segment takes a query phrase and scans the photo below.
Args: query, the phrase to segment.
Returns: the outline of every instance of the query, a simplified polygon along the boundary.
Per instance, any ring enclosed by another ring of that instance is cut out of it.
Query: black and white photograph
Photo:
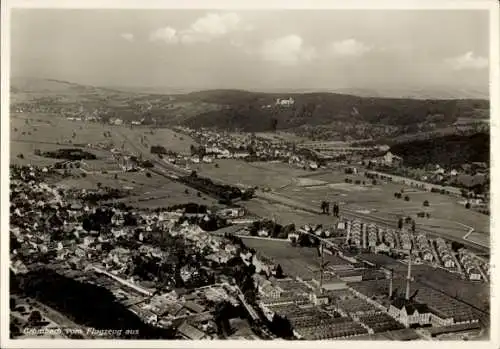
[[[457,2],[455,7],[350,7],[284,7],[262,3],[247,7],[195,2],[196,6],[120,7],[119,1],[107,6],[59,6],[64,0],[35,8],[37,2],[7,2],[2,9],[2,306],[2,347],[36,347],[38,340],[51,347],[91,347],[95,341],[112,340],[129,343],[139,340],[174,341],[182,348],[183,343],[230,341],[284,345],[310,347],[350,341],[475,341],[469,345],[498,343],[498,302],[494,304],[494,256],[492,175],[494,114],[498,109],[498,50],[498,4],[494,2]]]

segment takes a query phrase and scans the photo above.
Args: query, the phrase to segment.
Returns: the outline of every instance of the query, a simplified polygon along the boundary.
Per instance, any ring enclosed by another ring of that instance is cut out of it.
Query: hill
[[[286,130],[319,139],[338,139],[342,140],[363,139],[376,139],[430,131],[451,126],[458,120],[466,120],[471,124],[489,118],[489,101],[479,99],[424,99],[360,97],[354,95],[322,92],[318,93],[274,93],[252,92],[240,90],[215,90],[195,92],[184,94],[166,94],[128,91],[75,84],[70,82],[46,79],[24,79],[11,79],[11,110],[41,111],[62,114],[98,112],[102,115],[119,117],[125,120],[136,120],[144,118],[146,122],[169,126],[181,124],[195,128],[206,127],[253,132],[276,130]],[[294,98],[295,104],[288,106],[280,106],[275,103],[277,98]]]
[[[439,164],[444,167],[448,168],[468,163],[477,162],[489,163],[490,157],[490,134],[483,132],[465,136],[459,135],[450,135],[424,140],[418,140],[396,144],[391,147],[390,151],[395,154],[403,157],[405,165],[412,167],[424,167],[429,164]]]

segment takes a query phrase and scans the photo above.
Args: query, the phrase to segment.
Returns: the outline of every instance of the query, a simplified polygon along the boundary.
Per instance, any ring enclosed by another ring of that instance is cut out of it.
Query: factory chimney
[[[324,245],[321,241],[320,244],[320,252],[321,256],[320,265],[320,284],[319,286],[320,290],[320,294],[323,294],[323,282],[324,264]]]
[[[412,254],[412,248],[410,248],[409,253],[408,270],[406,284],[406,300],[409,300],[410,298],[410,291],[411,273]]]
[[[391,269],[389,273],[389,298],[392,299],[393,295],[393,270]]]
[[[367,225],[368,224],[364,223],[362,225],[362,241],[363,241],[362,245],[363,249],[366,249],[367,247]]]

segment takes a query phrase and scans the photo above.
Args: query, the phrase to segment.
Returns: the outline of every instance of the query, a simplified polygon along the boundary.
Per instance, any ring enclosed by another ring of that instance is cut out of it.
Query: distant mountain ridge
[[[12,78],[11,83],[11,99],[13,104],[26,106],[35,101],[56,113],[64,113],[77,109],[106,109],[106,115],[113,115],[128,120],[146,119],[157,124],[172,125],[181,124],[195,128],[206,127],[254,132],[282,129],[300,132],[312,137],[324,139],[374,139],[386,137],[395,137],[406,134],[432,131],[438,129],[453,126],[457,120],[468,120],[473,123],[489,118],[489,101],[482,99],[424,99],[369,97],[361,97],[356,95],[327,92],[255,92],[231,89],[210,90],[185,93],[174,93],[168,94],[120,90],[116,88],[106,88],[90,86],[52,79],[42,79]],[[293,103],[286,105],[280,105],[275,102],[280,98],[293,98]]]

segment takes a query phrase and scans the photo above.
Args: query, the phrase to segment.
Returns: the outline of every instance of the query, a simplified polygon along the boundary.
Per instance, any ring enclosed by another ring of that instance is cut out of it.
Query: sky
[[[263,10],[224,11],[218,10],[99,10],[14,9],[11,16],[11,76],[50,78],[100,86],[127,87],[159,87],[196,90],[226,88],[267,91],[275,89],[306,90],[322,90],[345,88],[428,88],[473,89],[488,90],[489,24],[488,12],[484,10]]]

